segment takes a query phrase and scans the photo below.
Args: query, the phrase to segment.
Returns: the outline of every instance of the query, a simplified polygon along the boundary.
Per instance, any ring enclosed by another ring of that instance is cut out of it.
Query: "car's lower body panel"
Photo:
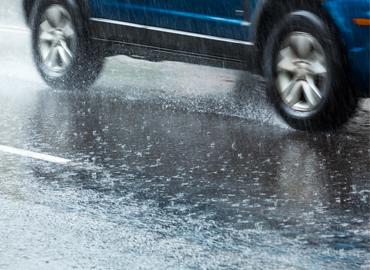
[[[106,20],[104,19],[94,18],[90,20],[91,37],[97,40],[114,42],[123,44],[135,51],[148,52],[152,51],[156,56],[171,57],[171,60],[176,60],[176,53],[183,62],[184,60],[183,56],[194,59],[198,58],[201,62],[206,60],[219,61],[227,63],[258,73],[260,72],[259,65],[256,56],[256,48],[253,43],[237,40],[217,37],[180,31],[130,23]],[[157,55],[156,52],[162,52]]]

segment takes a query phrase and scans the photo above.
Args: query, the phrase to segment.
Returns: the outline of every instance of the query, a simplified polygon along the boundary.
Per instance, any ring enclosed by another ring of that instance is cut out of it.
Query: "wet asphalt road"
[[[122,57],[108,59],[102,76],[90,91],[51,90],[39,78],[33,66],[29,51],[27,31],[7,25],[0,27],[0,144],[69,159],[71,163],[59,164],[22,157],[0,151],[0,269],[370,269],[370,101],[364,100],[355,119],[335,134],[308,134],[291,130],[274,115],[263,98],[263,82],[258,78],[243,72],[170,62],[153,63]]]

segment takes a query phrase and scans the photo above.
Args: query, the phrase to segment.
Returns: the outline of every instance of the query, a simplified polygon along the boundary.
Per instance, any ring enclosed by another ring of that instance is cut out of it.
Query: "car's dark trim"
[[[94,22],[100,22],[109,24],[113,24],[131,27],[134,28],[144,29],[158,32],[169,33],[186,36],[193,37],[198,37],[198,38],[214,40],[232,43],[240,44],[248,46],[251,45],[255,45],[251,42],[233,39],[219,37],[208,35],[200,34],[196,33],[170,29],[168,28],[156,27],[152,26],[126,22],[122,21],[118,21],[101,18],[91,18],[90,20]],[[245,27],[250,25],[249,21],[244,23]]]
[[[258,62],[255,58],[255,47],[253,43],[249,42],[186,32],[136,24],[118,21],[114,21],[97,18],[90,19],[91,38],[104,41],[112,41],[129,45],[140,46],[143,48],[172,53],[176,53],[184,55],[205,58],[210,58],[216,60],[220,60],[228,62],[237,62],[245,68],[251,71],[259,73]]]

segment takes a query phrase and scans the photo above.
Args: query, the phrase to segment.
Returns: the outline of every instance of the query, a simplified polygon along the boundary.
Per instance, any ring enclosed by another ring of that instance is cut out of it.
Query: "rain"
[[[329,131],[299,131],[289,126],[268,100],[265,90],[268,85],[262,76],[252,72],[216,64],[198,64],[187,61],[161,61],[138,55],[107,55],[97,81],[87,88],[51,88],[41,77],[35,65],[31,44],[31,31],[25,20],[21,0],[1,0],[0,13],[0,269],[270,269],[370,269],[370,98],[361,98],[355,113],[347,123],[337,129]]]

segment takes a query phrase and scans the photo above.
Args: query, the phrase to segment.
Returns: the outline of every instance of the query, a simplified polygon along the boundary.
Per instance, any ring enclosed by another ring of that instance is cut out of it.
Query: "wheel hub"
[[[307,33],[299,32],[292,32],[283,43],[278,54],[277,63],[277,73],[276,84],[279,92],[284,103],[294,110],[304,112],[312,111],[318,107],[322,101],[325,81],[327,80],[327,66],[326,59],[323,48],[315,37]]]
[[[60,74],[65,72],[70,65],[74,57],[74,53],[76,45],[76,36],[71,17],[68,11],[62,5],[52,5],[46,9],[41,19],[39,37],[39,51],[42,62],[46,68],[47,71]]]

